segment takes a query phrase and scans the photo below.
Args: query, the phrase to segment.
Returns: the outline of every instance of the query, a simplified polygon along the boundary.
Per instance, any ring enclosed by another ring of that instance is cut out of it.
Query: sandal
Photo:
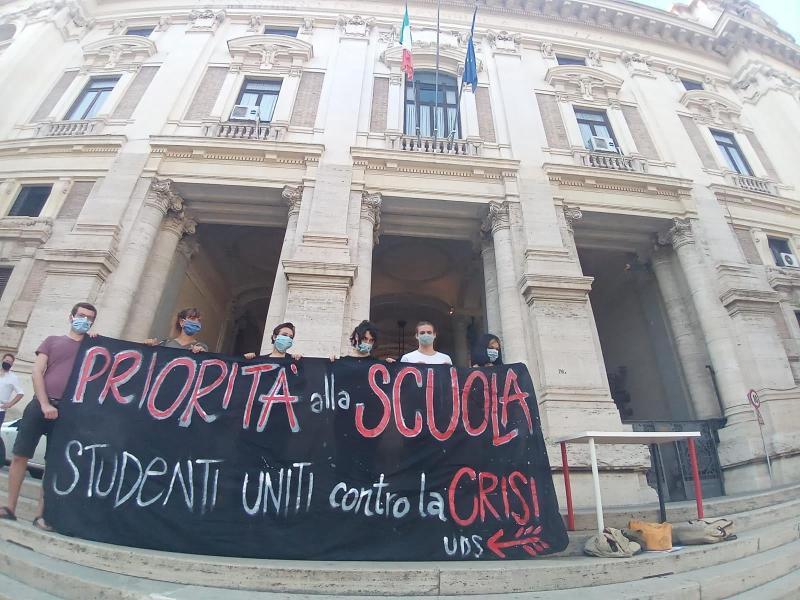
[[[0,507],[0,519],[14,521],[18,520],[17,519],[16,515],[7,507]]]
[[[54,532],[53,528],[48,525],[44,520],[43,516],[37,516],[33,521],[33,526],[41,530],[49,532]]]

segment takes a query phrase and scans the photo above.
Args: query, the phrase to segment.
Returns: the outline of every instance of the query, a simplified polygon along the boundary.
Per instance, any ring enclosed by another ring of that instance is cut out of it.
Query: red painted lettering
[[[119,404],[128,404],[134,399],[133,395],[123,397],[120,393],[118,387],[131,379],[138,371],[141,365],[143,358],[141,352],[134,350],[128,350],[117,353],[114,357],[114,360],[104,386],[98,397],[98,403],[103,404],[109,392],[109,390]],[[132,364],[122,373],[117,373],[123,362],[131,359],[133,360]]]
[[[402,382],[405,377],[409,375],[413,375],[418,387],[422,388],[422,376],[418,368],[409,366],[401,369],[394,382],[392,398],[395,423],[398,430],[404,437],[409,438],[417,437],[423,428],[422,416],[419,411],[415,411],[414,416],[414,425],[413,429],[408,428],[405,422],[402,414],[401,391]]]
[[[223,361],[218,359],[208,359],[202,361],[191,396],[184,411],[179,420],[179,426],[184,427],[188,427],[191,423],[193,413],[197,412],[202,419],[207,422],[213,421],[216,417],[210,417],[205,411],[199,403],[199,399],[207,395],[222,384],[228,372],[227,364]],[[204,380],[205,372],[210,367],[214,367],[219,368],[220,372],[212,383],[204,386]]]
[[[243,429],[249,429],[251,414],[261,374],[271,371],[278,368],[277,364],[264,363],[266,364],[252,365],[241,368],[242,375],[254,375],[251,385],[245,410],[243,418]]]
[[[264,431],[269,418],[272,406],[274,402],[282,403],[285,407],[290,428],[292,432],[297,432],[301,430],[293,409],[292,404],[298,401],[298,397],[290,394],[285,368],[281,368],[274,384],[268,394],[259,396],[259,400],[263,405],[262,410],[257,425],[257,431]]]
[[[222,409],[227,409],[230,403],[235,383],[236,377],[239,367],[238,363],[233,363],[228,380],[222,404]]]
[[[508,422],[508,406],[513,402],[518,403],[526,418],[528,425],[529,433],[533,433],[533,424],[529,408],[526,401],[528,394],[521,391],[516,374],[510,367],[506,373],[506,377],[502,401],[503,405],[502,412],[502,423],[505,427]],[[514,389],[514,393],[510,394],[512,385]]]
[[[481,522],[485,522],[486,508],[496,519],[500,519],[499,514],[490,501],[489,496],[497,487],[498,479],[495,475],[489,472],[479,472],[479,498],[480,516]],[[484,485],[486,481],[490,481],[488,485]]]
[[[460,414],[460,409],[457,370],[451,367],[452,405],[451,417],[447,429],[443,432],[438,431],[435,424],[434,403],[434,373],[432,369],[428,370],[426,385],[426,409],[428,428],[432,436],[439,441],[446,441],[452,436],[457,426]]]
[[[515,478],[519,478],[523,487],[527,479],[525,475],[518,471],[515,471],[510,474],[508,478],[512,493],[518,498],[523,511],[522,515],[512,511],[511,515],[517,524],[521,526],[527,524],[530,518],[530,511],[526,501],[522,494],[521,490],[515,482]]]
[[[497,447],[507,443],[513,439],[518,435],[518,429],[515,428],[501,436],[500,431],[498,413],[498,400],[497,377],[497,373],[492,373],[491,386],[492,397],[491,410],[493,437],[492,442],[493,446]]]
[[[455,497],[457,490],[459,481],[463,476],[467,476],[474,482],[477,476],[475,470],[469,467],[461,467],[455,474],[448,487],[448,502],[450,515],[454,522],[463,527],[469,526],[476,520],[479,510],[477,497],[473,497],[472,510],[468,518],[463,519],[458,515],[455,504]]]
[[[490,396],[489,383],[484,373],[480,371],[472,371],[468,376],[464,384],[462,392],[462,419],[465,431],[471,436],[479,436],[485,431],[489,423],[490,403]],[[480,379],[483,385],[484,390],[483,397],[483,419],[478,427],[473,428],[470,422],[469,415],[469,399],[472,386],[476,379]]]
[[[99,378],[107,371],[111,361],[111,357],[110,352],[105,348],[100,346],[96,346],[89,349],[86,353],[82,362],[73,400],[74,403],[82,403],[88,383]],[[98,357],[102,357],[104,360],[103,366],[95,373],[92,372]]]
[[[192,385],[196,370],[196,365],[195,360],[189,357],[178,357],[168,362],[160,372],[155,381],[148,395],[148,402],[147,400],[148,411],[152,417],[158,420],[163,420],[169,418],[177,409],[190,389]],[[170,407],[165,410],[158,409],[155,404],[157,396],[161,386],[169,373],[179,367],[185,367],[188,371],[185,382],[181,390]]]
[[[390,380],[389,372],[386,366],[382,364],[375,364],[370,367],[368,374],[368,380],[371,389],[381,402],[383,410],[382,418],[374,428],[368,428],[364,423],[364,403],[356,403],[354,414],[356,429],[364,438],[374,438],[381,434],[385,429],[391,417],[391,402],[388,396],[378,385],[376,381],[376,376],[379,372],[382,376],[383,384],[387,384]]]

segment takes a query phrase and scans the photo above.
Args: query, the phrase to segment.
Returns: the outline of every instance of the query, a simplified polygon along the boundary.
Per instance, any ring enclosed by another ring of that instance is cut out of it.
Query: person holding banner
[[[428,364],[441,364],[452,365],[452,361],[449,355],[439,352],[434,349],[434,344],[436,336],[436,331],[434,325],[427,321],[421,321],[417,323],[415,336],[418,341],[419,345],[418,349],[402,356],[401,362]]]
[[[193,353],[208,352],[208,346],[204,343],[197,340],[196,337],[202,329],[202,317],[199,309],[192,307],[181,310],[176,316],[175,327],[179,333],[177,337],[173,338],[166,338],[161,340],[154,338],[146,340],[145,344],[152,346],[160,345],[165,347],[190,350]]]
[[[350,337],[351,347],[351,351],[348,357],[352,358],[361,359],[372,358],[372,352],[377,341],[378,331],[375,325],[367,320],[363,320],[353,331]],[[385,361],[391,363],[396,362],[394,358],[387,358]],[[329,360],[333,361],[340,358],[339,356],[331,356]]]
[[[503,365],[501,345],[499,338],[492,334],[483,334],[473,346],[471,352],[471,359],[470,363],[472,367],[490,367]]]
[[[43,434],[48,438],[58,417],[58,404],[62,398],[74,365],[81,343],[95,321],[97,310],[92,304],[82,302],[74,305],[69,315],[70,331],[64,336],[48,336],[38,347],[32,373],[34,396],[24,410],[13,449],[13,456],[9,472],[7,506],[0,508],[0,519],[16,520],[15,512],[21,488],[27,469],[28,462],[34,453]],[[44,499],[42,494],[39,505],[39,515],[33,521],[34,526],[48,531],[52,530],[43,519]],[[89,334],[92,338],[97,334]]]

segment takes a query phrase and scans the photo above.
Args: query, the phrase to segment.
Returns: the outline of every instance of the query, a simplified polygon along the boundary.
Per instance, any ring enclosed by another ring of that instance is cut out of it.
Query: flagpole
[[[456,133],[459,123],[461,104],[460,105],[464,84],[463,78],[466,73],[466,63],[465,68],[462,74],[462,81],[457,94],[457,110],[454,123],[449,136],[451,143],[454,142]],[[473,40],[477,9],[477,1],[473,14],[470,35],[468,42],[468,49],[469,47],[469,41]]]
[[[435,108],[433,116],[433,152],[436,152],[436,148],[438,133],[439,84],[440,49],[440,0],[437,0],[436,50],[435,83]]]

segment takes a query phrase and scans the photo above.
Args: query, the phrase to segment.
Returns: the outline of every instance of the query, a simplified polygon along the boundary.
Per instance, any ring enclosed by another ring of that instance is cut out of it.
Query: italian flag
[[[406,4],[400,36],[400,44],[403,49],[402,56],[402,70],[406,75],[408,80],[413,80],[414,70],[412,51],[412,40],[408,10],[407,4]]]

